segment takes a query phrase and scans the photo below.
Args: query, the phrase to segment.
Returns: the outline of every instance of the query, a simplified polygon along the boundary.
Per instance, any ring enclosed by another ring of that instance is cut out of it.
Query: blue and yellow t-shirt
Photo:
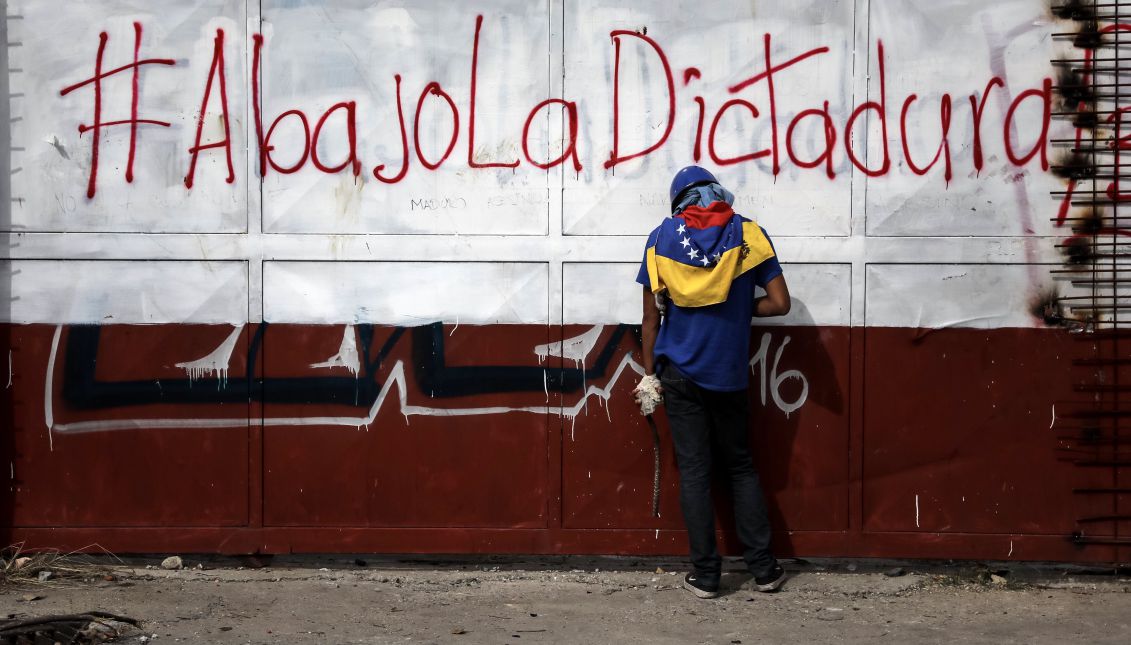
[[[745,390],[749,380],[749,345],[756,287],[763,287],[782,273],[773,245],[765,231],[755,223],[738,215],[724,202],[715,202],[704,208],[692,207],[666,220],[650,234],[637,281],[655,293],[663,292],[668,298],[667,313],[656,340],[655,355],[658,364],[668,362],[702,388],[719,391]]]

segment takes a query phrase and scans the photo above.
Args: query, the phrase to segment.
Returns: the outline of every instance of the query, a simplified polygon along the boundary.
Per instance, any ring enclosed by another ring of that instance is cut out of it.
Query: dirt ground
[[[786,642],[1117,643],[1131,643],[1131,579],[1126,571],[1027,565],[928,564],[856,561],[785,562],[792,578],[778,594],[759,594],[741,586],[748,581],[737,562],[729,562],[721,599],[699,600],[679,587],[685,567],[677,561],[642,559],[400,559],[359,556],[275,559],[267,567],[240,566],[240,561],[184,557],[184,570],[162,570],[159,557],[114,564],[112,575],[97,571],[82,579],[0,587],[0,618],[102,610],[141,619],[145,626],[118,641],[126,643],[397,643],[782,643]]]

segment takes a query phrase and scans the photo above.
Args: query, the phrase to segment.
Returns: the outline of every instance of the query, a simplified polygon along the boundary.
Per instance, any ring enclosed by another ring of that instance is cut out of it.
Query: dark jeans
[[[718,583],[721,573],[721,560],[716,544],[714,513],[711,495],[712,458],[724,469],[732,487],[735,520],[738,536],[744,547],[744,558],[750,572],[756,576],[768,573],[776,562],[770,550],[771,531],[759,477],[753,466],[747,429],[748,411],[748,391],[721,392],[704,389],[687,379],[671,364],[664,366],[660,376],[664,399],[680,474],[680,502],[689,539],[692,565],[704,583],[712,586]]]

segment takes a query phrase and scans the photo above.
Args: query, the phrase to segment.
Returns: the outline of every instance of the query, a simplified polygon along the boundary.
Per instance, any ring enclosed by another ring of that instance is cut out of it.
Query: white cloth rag
[[[641,410],[641,414],[646,416],[653,413],[663,401],[659,379],[654,374],[644,376],[633,390],[634,397]]]

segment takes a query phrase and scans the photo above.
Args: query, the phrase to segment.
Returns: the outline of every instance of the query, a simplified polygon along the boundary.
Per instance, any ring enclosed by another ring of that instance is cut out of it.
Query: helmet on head
[[[672,181],[670,188],[670,198],[672,206],[674,207],[681,193],[690,188],[710,183],[718,183],[714,175],[706,169],[696,165],[692,165],[683,168],[676,173]]]

